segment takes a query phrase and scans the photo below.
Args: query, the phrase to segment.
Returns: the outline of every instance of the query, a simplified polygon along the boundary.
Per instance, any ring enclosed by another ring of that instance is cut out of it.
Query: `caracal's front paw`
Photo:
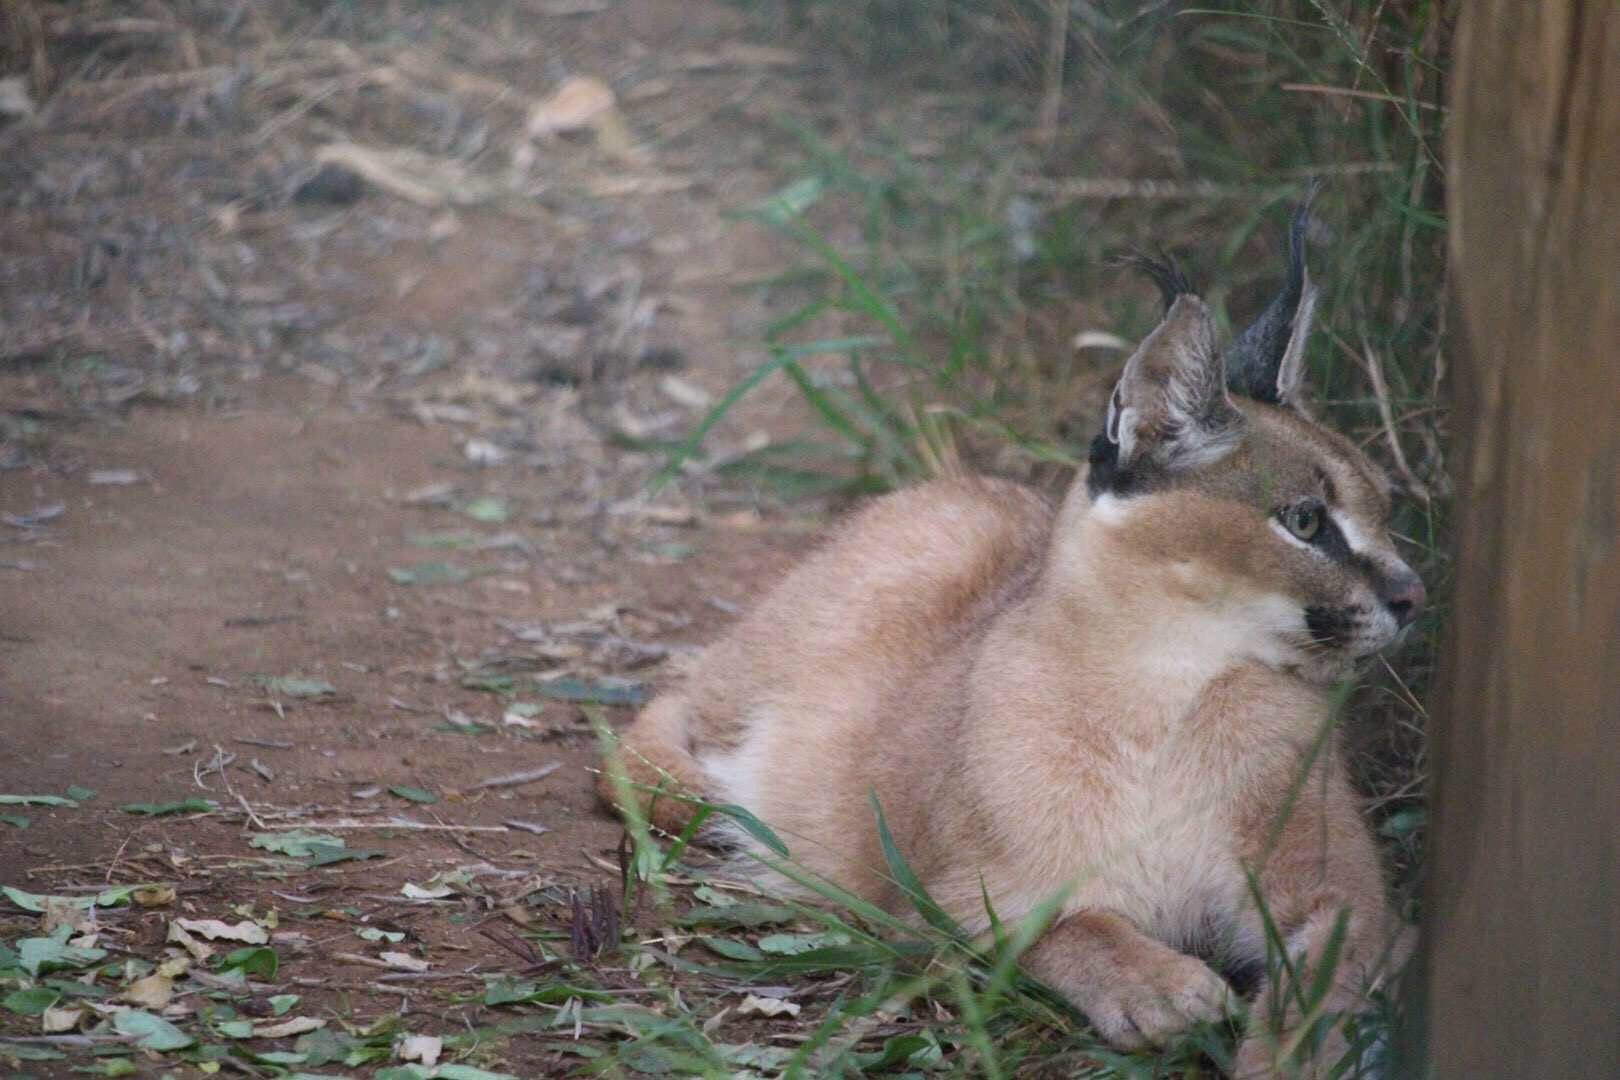
[[[1170,952],[1148,965],[1123,968],[1111,973],[1106,982],[1100,982],[1084,1001],[1077,1002],[1095,1028],[1114,1047],[1126,1050],[1161,1045],[1195,1023],[1220,1021],[1234,995],[1226,981],[1197,958]]]

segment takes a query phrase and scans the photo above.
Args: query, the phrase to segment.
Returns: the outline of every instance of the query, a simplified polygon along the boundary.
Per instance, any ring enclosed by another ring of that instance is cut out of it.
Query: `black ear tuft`
[[[1288,390],[1297,385],[1305,337],[1309,331],[1315,294],[1307,269],[1307,245],[1311,219],[1311,206],[1321,186],[1319,179],[1311,178],[1291,217],[1287,242],[1287,270],[1282,289],[1260,315],[1233,340],[1226,353],[1227,387],[1233,392],[1264,403],[1281,404],[1288,395]]]
[[[1159,290],[1166,313],[1179,295],[1198,295],[1188,278],[1172,258],[1161,251],[1156,257],[1138,249],[1132,249],[1118,258],[1119,263],[1144,274],[1152,280]]]

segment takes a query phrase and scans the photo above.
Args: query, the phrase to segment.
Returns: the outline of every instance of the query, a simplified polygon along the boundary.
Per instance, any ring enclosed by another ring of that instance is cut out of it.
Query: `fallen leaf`
[[[802,1009],[799,1004],[782,999],[764,997],[749,993],[735,1011],[739,1014],[755,1014],[768,1017],[785,1016],[793,1017],[798,1015]]]
[[[141,907],[150,908],[165,906],[173,902],[176,898],[176,893],[173,888],[166,886],[151,886],[135,889],[131,894],[132,899]]]
[[[123,1034],[136,1036],[136,1045],[158,1052],[186,1048],[196,1041],[164,1019],[140,1010],[129,1009],[115,1013],[112,1019],[114,1029]]]
[[[180,918],[172,921],[171,925],[179,925],[183,930],[200,935],[210,940],[227,940],[241,942],[252,945],[266,944],[269,939],[265,929],[250,920],[243,920],[235,924],[228,924],[218,919],[190,919]]]
[[[327,1022],[324,1018],[304,1017],[295,1017],[279,1022],[254,1024],[251,1029],[253,1038],[280,1038],[308,1033],[325,1027]]]
[[[268,693],[297,698],[310,698],[337,694],[336,688],[328,682],[294,675],[285,676],[254,676],[254,681],[258,682]]]
[[[9,76],[0,80],[0,116],[6,116],[25,119],[34,115],[37,107],[27,88],[27,80],[25,76]]]
[[[496,524],[505,523],[510,518],[510,506],[506,499],[494,496],[484,496],[469,501],[461,506],[461,513],[477,521],[488,524]]]
[[[423,972],[429,969],[430,963],[400,952],[382,952],[379,957],[382,961],[399,970],[413,972]]]
[[[589,76],[575,76],[566,79],[547,97],[534,105],[529,113],[527,130],[531,137],[549,136],[588,128],[616,107],[616,97],[610,87],[600,80]]]
[[[607,677],[594,681],[587,681],[569,677],[565,677],[537,683],[536,690],[543,697],[569,702],[621,706],[638,707],[647,701],[650,695],[644,685],[626,680]]]
[[[430,1068],[437,1064],[443,1048],[443,1041],[440,1037],[424,1035],[405,1035],[396,1046],[396,1054],[400,1061],[419,1061],[425,1066]]]
[[[424,585],[461,584],[471,579],[473,575],[471,571],[443,561],[425,561],[406,568],[389,568],[388,575],[394,583],[402,585]]]
[[[408,148],[379,149],[350,142],[337,142],[321,147],[314,156],[316,163],[337,165],[349,170],[380,190],[419,205],[436,209],[449,205],[470,205],[486,201],[501,194],[499,186],[479,176],[458,160],[434,157]]]
[[[345,840],[335,835],[318,833],[302,829],[296,829],[278,832],[256,832],[250,840],[250,846],[275,853],[284,854],[296,858],[305,858],[322,851],[345,848]]]
[[[0,794],[0,805],[41,805],[48,806],[77,807],[78,803],[71,799],[49,795],[16,795]]]
[[[30,975],[36,977],[46,972],[68,968],[83,968],[104,959],[108,953],[104,949],[71,945],[67,940],[72,931],[69,927],[61,927],[48,937],[26,938],[16,943],[17,964]]]
[[[438,797],[432,793],[423,789],[406,785],[390,785],[387,790],[396,796],[418,804],[430,804],[439,802]]]
[[[77,898],[53,897],[42,897],[43,931],[48,935],[63,927],[68,927],[73,934],[93,934],[96,929],[96,922],[94,904],[84,904]]]
[[[175,919],[170,921],[166,942],[180,945],[196,959],[202,961],[208,960],[214,953],[213,948],[191,936]]]
[[[193,797],[179,801],[167,803],[136,803],[119,805],[118,809],[122,812],[148,816],[163,816],[181,813],[207,813],[218,809],[217,805],[211,801]]]
[[[166,1007],[173,998],[173,980],[160,974],[153,974],[132,983],[123,991],[122,998],[134,1004],[161,1011]]]
[[[48,987],[37,986],[31,988],[15,990],[0,1001],[0,1005],[17,1015],[30,1016],[41,1015],[56,1004],[61,998],[61,992]]]
[[[41,1014],[43,1034],[70,1032],[76,1029],[84,1013],[84,1009],[49,1007]]]

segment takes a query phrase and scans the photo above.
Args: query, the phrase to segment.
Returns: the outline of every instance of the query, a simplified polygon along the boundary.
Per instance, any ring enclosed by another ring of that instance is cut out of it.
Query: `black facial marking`
[[[1094,499],[1105,493],[1122,495],[1127,493],[1130,485],[1130,471],[1119,466],[1119,445],[1107,437],[1106,433],[1100,433],[1093,439],[1088,457],[1090,467],[1087,482],[1088,494]]]
[[[1354,626],[1355,620],[1355,612],[1353,608],[1337,608],[1317,606],[1313,606],[1305,608],[1305,617],[1307,628],[1313,638],[1320,643],[1344,644]]]
[[[1310,542],[1336,561],[1353,565],[1361,558],[1352,551],[1342,531],[1329,513],[1323,517],[1322,526]]]

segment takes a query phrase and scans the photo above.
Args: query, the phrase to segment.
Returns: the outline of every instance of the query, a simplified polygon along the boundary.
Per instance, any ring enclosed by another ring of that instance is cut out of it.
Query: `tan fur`
[[[1335,741],[1329,738],[1282,829],[1275,828],[1307,756],[1330,722],[1328,687],[1355,657],[1307,641],[1302,607],[1362,595],[1369,586],[1279,534],[1271,511],[1280,499],[1325,492],[1372,562],[1403,569],[1384,532],[1388,482],[1352,445],[1293,409],[1239,401],[1223,405],[1220,453],[1183,455],[1196,462],[1148,495],[1089,497],[1083,475],[1059,509],[1014,483],[948,478],[874,501],[777,586],[756,609],[704,655],[684,688],[652,703],[622,739],[630,778],[655,787],[661,770],[694,794],[747,807],[786,840],[797,863],[909,917],[880,852],[868,795],[878,796],[895,840],[935,900],[972,932],[986,929],[985,894],[1004,923],[1019,920],[1061,889],[1071,889],[1059,918],[1023,959],[1027,969],[1071,999],[1112,1043],[1158,1043],[1193,1020],[1219,1017],[1228,986],[1197,954],[1240,966],[1265,960],[1265,938],[1246,886],[1245,867],[1255,870],[1273,917],[1293,948],[1320,951],[1340,909],[1351,911],[1350,936],[1331,1008],[1354,1004],[1391,927],[1374,849]],[[1270,1075],[1271,1037],[1258,1029],[1239,1057],[1252,1075]],[[666,802],[660,826],[678,828],[684,807]],[[1255,1015],[1269,1011],[1269,986]]]

